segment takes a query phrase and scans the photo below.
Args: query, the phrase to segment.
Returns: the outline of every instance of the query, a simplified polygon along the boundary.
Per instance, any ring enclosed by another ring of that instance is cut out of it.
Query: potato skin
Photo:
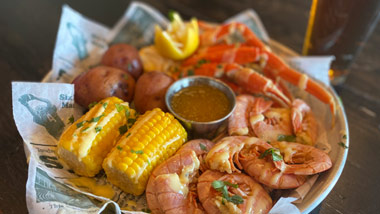
[[[101,63],[104,65],[112,67],[118,68],[127,72],[133,76],[136,81],[143,72],[143,68],[141,60],[139,56],[138,50],[134,47],[129,45],[120,43],[121,44],[116,44],[111,46],[103,55]]]
[[[165,95],[168,88],[174,81],[174,79],[162,72],[152,71],[154,72],[149,72],[145,73],[140,77],[136,83],[135,93],[134,98],[134,103],[137,111],[141,113],[152,109],[158,107],[164,111],[168,111],[165,102]]]
[[[90,103],[97,102],[103,99],[108,97],[115,96],[127,102],[131,102],[133,98],[135,85],[135,81],[133,77],[129,74],[119,69],[105,66],[98,66],[88,71],[81,74],[75,78],[73,82],[75,89],[75,102],[84,107],[87,108]]]

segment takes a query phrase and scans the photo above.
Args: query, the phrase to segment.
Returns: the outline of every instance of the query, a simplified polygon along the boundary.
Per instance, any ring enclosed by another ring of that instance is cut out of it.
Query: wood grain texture
[[[0,213],[27,213],[25,198],[25,187],[27,176],[27,166],[23,148],[22,140],[18,133],[14,123],[11,108],[11,81],[39,81],[51,68],[52,57],[61,11],[61,6],[65,3],[86,16],[110,27],[117,21],[129,4],[129,1],[119,0],[110,1],[38,0],[30,1],[14,0],[1,3],[0,12],[0,70],[2,75],[0,79],[1,103],[1,111],[3,115],[0,120],[0,170]],[[380,152],[380,62],[379,58],[380,34],[380,30],[378,26],[359,55],[345,84],[337,89],[345,107],[350,129],[350,148],[347,163],[342,175],[335,187],[322,204],[313,213],[325,214],[336,213],[377,213],[380,208],[377,195],[380,190],[380,185],[378,181],[380,174],[378,150]],[[303,38],[305,33],[311,1],[299,0],[282,1],[278,0],[244,0],[238,1],[216,0],[205,1],[197,0],[178,0],[157,1],[151,0],[147,2],[165,14],[171,9],[178,10],[186,19],[193,16],[210,21],[220,22],[233,15],[247,8],[254,8],[260,16],[269,33],[270,37],[288,46],[298,52],[302,50]]]

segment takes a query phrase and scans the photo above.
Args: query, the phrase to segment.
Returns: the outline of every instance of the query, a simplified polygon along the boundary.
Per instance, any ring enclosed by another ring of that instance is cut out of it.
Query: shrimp
[[[326,153],[319,149],[312,146],[297,143],[283,142],[276,142],[272,144],[273,147],[278,148],[283,155],[284,161],[277,164],[276,163],[276,167],[286,174],[305,175],[310,175],[322,172],[328,170],[332,165],[331,159]]]
[[[271,101],[267,101],[262,98],[257,98],[254,106],[251,113],[252,115],[250,118],[250,124],[256,136],[266,141],[272,142],[277,141],[279,135],[293,135],[292,125],[290,117],[290,108],[270,108],[273,102]]]
[[[283,165],[283,160],[275,161],[268,157],[260,158],[260,155],[269,149],[273,148],[271,145],[262,140],[255,137],[239,136],[229,136],[231,137],[226,137],[219,141],[209,152],[206,157],[206,162],[211,169],[229,173],[238,172],[242,169],[248,174],[253,177],[259,182],[275,189],[286,189],[295,188],[303,184],[306,180],[306,176],[303,176],[291,174],[283,174],[275,165],[279,167]]]
[[[300,142],[304,144],[310,145],[314,145],[316,141],[317,135],[317,123],[313,114],[310,107],[302,100],[301,99],[297,99],[292,102],[291,117],[294,132],[297,137],[297,142]]]
[[[241,172],[237,167],[236,169],[234,162],[239,166],[238,156],[239,152],[243,149],[246,139],[250,138],[246,136],[229,136],[231,137],[226,137],[217,142],[214,147],[210,150],[205,159],[206,163],[210,169],[217,170],[221,172],[233,173],[234,172]],[[240,168],[242,167],[237,166]]]
[[[254,101],[254,97],[249,95],[240,95],[236,97],[236,106],[234,111],[228,120],[228,131],[229,135],[248,135],[249,131],[249,127],[247,114],[249,110],[252,106]]]
[[[268,213],[272,206],[272,200],[269,195],[260,184],[259,184],[250,177],[244,174],[232,173],[234,174],[227,174],[216,171],[207,170],[199,178],[197,187],[199,198],[207,213],[211,214],[218,213]],[[228,182],[227,189],[227,193],[222,194],[221,192],[216,190],[212,185],[214,181]],[[226,197],[237,197],[242,199],[241,203],[231,200],[226,200]]]
[[[306,176],[290,174],[286,174],[277,168],[283,165],[283,160],[275,161],[269,156],[261,157],[262,154],[269,149],[273,148],[271,145],[262,140],[255,138],[251,138],[252,142],[241,151],[239,155],[239,160],[245,172],[249,175],[253,177],[259,182],[271,188],[276,189],[289,189],[296,188],[302,185],[306,180]]]
[[[197,203],[197,196],[195,186],[196,179],[198,175],[199,167],[200,163],[194,151],[184,151],[173,156],[155,168],[150,177],[148,183],[146,190],[146,194],[148,205],[152,212],[153,213],[173,213],[177,214],[184,213],[204,213],[201,205]]]
[[[197,139],[189,141],[180,148],[176,153],[177,154],[188,151],[194,151],[196,154],[200,162],[200,166],[199,168],[201,172],[204,172],[207,168],[207,167],[204,160],[207,153],[215,144],[215,143],[206,139]]]

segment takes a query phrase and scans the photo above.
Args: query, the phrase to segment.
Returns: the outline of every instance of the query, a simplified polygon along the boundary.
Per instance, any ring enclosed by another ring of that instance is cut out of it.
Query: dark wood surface
[[[11,102],[11,81],[40,81],[51,68],[52,57],[61,11],[61,6],[66,3],[84,15],[111,27],[119,19],[130,2],[121,0],[105,1],[98,0],[88,1],[37,0],[31,1],[12,0],[2,2],[0,8],[0,68],[1,74],[0,83],[1,99],[0,158],[0,213],[26,213],[25,190],[27,175],[27,167],[22,140],[16,128],[13,120]],[[336,89],[343,101],[348,119],[350,130],[350,148],[348,158],[343,173],[335,187],[315,212],[319,209],[321,214],[338,213],[378,213],[380,206],[378,195],[380,188],[379,178],[380,174],[380,119],[380,62],[379,58],[380,36],[380,28],[377,27],[357,59],[345,84]],[[185,0],[155,1],[146,1],[165,14],[171,9],[177,10],[187,18],[192,16],[211,21],[221,21],[247,8],[254,8],[262,19],[270,37],[288,46],[296,51],[301,52],[311,1],[299,0],[282,1],[278,0],[244,0],[240,1],[222,0],[205,1],[197,0]]]

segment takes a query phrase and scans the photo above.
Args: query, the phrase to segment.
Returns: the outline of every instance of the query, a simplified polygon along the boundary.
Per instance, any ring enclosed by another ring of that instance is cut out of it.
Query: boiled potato
[[[104,66],[98,66],[82,74],[75,78],[73,82],[75,89],[75,102],[82,106],[87,108],[90,103],[97,102],[108,97],[115,96],[127,102],[131,102],[133,98],[135,85],[135,81],[133,77],[128,73],[122,70],[115,68]]]
[[[136,84],[134,99],[134,103],[137,111],[141,113],[152,109],[158,107],[164,111],[168,111],[165,102],[165,94],[169,86],[173,83],[174,79],[166,74],[161,72],[154,71],[152,72],[148,72],[143,74],[138,80]]]
[[[102,64],[108,66],[118,68],[127,72],[133,76],[136,81],[142,73],[143,72],[143,68],[141,60],[138,51],[135,47],[125,44],[115,44],[110,47],[105,53],[102,58]]]

